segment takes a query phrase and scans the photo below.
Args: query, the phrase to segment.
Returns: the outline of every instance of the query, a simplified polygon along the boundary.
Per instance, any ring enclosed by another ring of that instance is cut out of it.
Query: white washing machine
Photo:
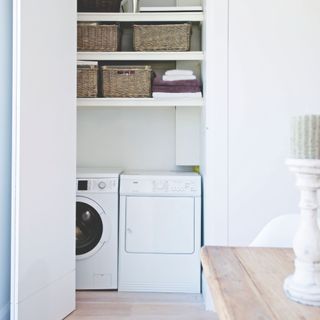
[[[195,173],[179,173],[175,172],[161,173],[123,173],[120,178],[120,206],[119,251],[119,291],[126,291],[200,293],[200,277],[201,273],[200,258],[201,232],[201,176]]]
[[[76,228],[76,289],[84,289],[88,290],[101,289],[117,289],[118,275],[117,271],[118,267],[118,216],[119,178],[120,170],[95,169],[82,168],[77,171]]]

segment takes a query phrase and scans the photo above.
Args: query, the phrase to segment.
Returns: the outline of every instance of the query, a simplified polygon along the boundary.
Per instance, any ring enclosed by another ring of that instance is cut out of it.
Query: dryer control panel
[[[120,194],[150,194],[154,195],[177,196],[201,196],[201,177],[199,176],[182,177],[178,176],[164,177],[159,176],[157,177],[147,176],[141,177],[130,176],[122,177],[121,176]]]
[[[193,192],[197,191],[196,184],[195,182],[186,180],[187,181],[171,180],[153,180],[152,183],[152,191],[156,193],[158,192],[173,193],[186,193]]]
[[[117,193],[118,191],[118,178],[94,178],[90,179],[82,178],[81,179],[77,179],[77,192],[80,193],[92,192],[103,193]]]

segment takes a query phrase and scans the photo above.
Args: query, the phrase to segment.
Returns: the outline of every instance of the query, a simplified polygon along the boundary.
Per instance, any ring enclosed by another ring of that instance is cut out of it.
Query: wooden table
[[[296,303],[288,299],[285,295],[282,288],[284,279],[287,275],[293,272],[293,261],[294,257],[291,249],[259,248],[251,248],[213,247],[202,247],[201,255],[201,259],[205,274],[207,280],[213,297],[216,310],[221,320],[269,320],[273,319],[280,320],[320,320],[320,308],[307,306]]]

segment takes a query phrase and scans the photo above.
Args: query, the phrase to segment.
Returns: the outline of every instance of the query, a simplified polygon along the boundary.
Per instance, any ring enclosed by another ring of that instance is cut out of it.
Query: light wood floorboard
[[[140,320],[219,320],[214,313],[206,311],[204,305],[201,294],[182,294],[148,293],[133,293],[102,291],[81,291],[77,293],[77,309],[65,320],[121,320],[125,319]]]

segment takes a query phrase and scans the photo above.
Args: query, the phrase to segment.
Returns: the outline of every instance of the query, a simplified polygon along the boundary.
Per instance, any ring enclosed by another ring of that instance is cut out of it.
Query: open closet
[[[195,166],[200,166],[201,140],[201,108],[203,104],[203,98],[144,98],[102,98],[101,93],[99,98],[77,98],[78,114],[77,137],[77,165],[81,167],[118,167],[124,170],[191,170]],[[78,13],[78,23],[93,22],[115,24],[120,25],[121,42],[120,51],[110,52],[78,52],[77,58],[82,61],[89,60],[98,61],[99,65],[151,66],[153,76],[161,76],[169,69],[183,69],[192,70],[197,79],[201,80],[204,55],[202,49],[202,25],[204,18],[203,12],[164,12],[146,13]],[[178,52],[170,51],[133,51],[133,25],[154,24],[169,24],[172,23],[192,23],[190,51]],[[139,1],[140,6],[157,6],[157,1]],[[179,5],[200,5],[199,1],[179,1]],[[161,1],[160,6],[174,6],[175,1]]]
[[[77,245],[81,248],[95,239],[95,229],[111,229],[102,232],[100,238],[105,246],[97,253],[88,257],[90,251],[77,254],[77,289],[118,289],[122,291],[201,293],[201,270],[199,261],[201,242],[201,177],[199,173],[201,153],[201,116],[204,103],[202,91],[202,79],[204,54],[202,50],[202,32],[204,17],[201,1],[138,1],[136,9],[135,1],[115,1],[122,12],[100,12],[101,7],[93,8],[86,5],[93,2],[82,0],[78,2],[77,105],[77,165],[79,173],[77,195]],[[112,193],[117,197],[117,188],[107,190],[106,186],[116,175],[120,175],[119,185],[115,180],[113,184],[119,188],[119,212],[108,209],[108,202],[102,200],[103,193]],[[119,256],[119,272],[100,266],[105,260],[117,267],[117,252]],[[101,213],[91,205],[92,201],[101,206]],[[118,168],[114,173],[110,168]],[[105,251],[110,245],[110,252]]]
[[[179,12],[109,13],[77,13],[76,1],[67,2],[60,0],[46,3],[36,0],[32,6],[24,2],[16,1],[14,9],[14,66],[16,70],[14,77],[15,89],[14,94],[13,199],[11,309],[12,319],[56,319],[64,317],[75,308],[75,287],[76,252],[74,228],[76,207],[75,198],[77,167],[116,167],[122,170],[172,171],[179,172],[182,178],[186,171],[199,177],[194,171],[199,171],[203,143],[202,130],[204,100],[202,90],[204,68],[203,37],[204,10]],[[102,97],[100,89],[97,97],[77,98],[76,87],[77,61],[96,61],[102,70],[103,65],[114,66],[151,66],[153,77],[174,69],[184,69],[192,72],[192,76],[201,82],[201,94],[196,97],[163,98],[145,97]],[[133,25],[161,24],[186,23],[192,27],[190,50],[180,51],[133,51]],[[86,22],[116,24],[121,28],[121,51],[108,52],[86,51],[77,51],[77,25]],[[190,211],[187,226],[194,233],[193,222],[197,220],[197,234],[189,234],[195,238],[197,250],[200,250],[201,185],[200,180],[194,185],[192,178],[182,185],[179,177],[175,177],[168,191],[183,195],[175,201],[188,204],[197,203],[197,219]],[[188,254],[198,254],[193,243],[181,243],[179,239],[174,243],[178,249]],[[200,1],[167,1],[166,6],[201,6]],[[194,287],[200,292],[200,261],[197,260],[198,275]],[[161,181],[151,186],[161,194],[163,186]],[[152,6],[155,1],[140,1],[140,6]],[[155,248],[168,249],[169,241]],[[34,15],[35,10],[44,13],[35,20]],[[174,219],[177,225],[181,221],[178,214]],[[52,298],[61,296],[52,305]],[[169,200],[163,206],[173,206]],[[142,244],[135,238],[133,244]],[[173,252],[166,252],[168,259]],[[189,194],[198,199],[187,198]],[[180,290],[185,291],[189,283]]]

